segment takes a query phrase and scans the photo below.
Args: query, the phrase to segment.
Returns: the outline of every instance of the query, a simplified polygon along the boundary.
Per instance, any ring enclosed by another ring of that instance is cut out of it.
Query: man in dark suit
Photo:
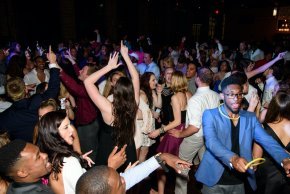
[[[28,98],[26,97],[27,91],[24,81],[20,78],[10,78],[7,82],[7,93],[10,98],[15,102],[10,107],[0,114],[0,133],[7,131],[9,135],[11,140],[18,139],[22,139],[29,142],[32,142],[33,131],[36,124],[38,120],[38,109],[42,101],[48,100],[50,98],[56,98],[59,91],[60,85],[60,80],[59,75],[60,69],[56,61],[56,55],[51,51],[47,54],[47,58],[49,61],[50,75],[50,79],[48,85],[48,89],[43,93],[34,95]]]
[[[48,194],[53,194],[52,190],[45,184],[43,184],[41,178],[50,172],[51,168],[51,164],[48,160],[47,154],[40,152],[38,147],[30,143],[26,143],[25,141],[21,140],[15,140],[0,148],[0,172],[1,176],[11,179],[13,182],[8,186],[7,194],[41,194],[39,193]]]

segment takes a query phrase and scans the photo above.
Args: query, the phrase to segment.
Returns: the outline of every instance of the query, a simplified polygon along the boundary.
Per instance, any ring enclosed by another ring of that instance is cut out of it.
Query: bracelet
[[[159,129],[160,134],[161,134],[165,133],[164,126],[161,126]]]
[[[165,162],[161,160],[160,155],[163,153],[159,152],[161,153],[156,154],[154,157],[159,164],[165,172],[168,172],[169,170],[164,163]]]

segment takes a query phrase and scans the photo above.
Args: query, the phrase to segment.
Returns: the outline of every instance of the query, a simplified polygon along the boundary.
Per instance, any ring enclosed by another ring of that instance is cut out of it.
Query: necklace
[[[219,111],[221,115],[231,120],[237,120],[241,117],[240,116],[236,117],[238,118],[230,117],[224,113],[222,111],[220,107],[222,107],[220,106],[224,104],[223,103],[219,105],[218,108]]]

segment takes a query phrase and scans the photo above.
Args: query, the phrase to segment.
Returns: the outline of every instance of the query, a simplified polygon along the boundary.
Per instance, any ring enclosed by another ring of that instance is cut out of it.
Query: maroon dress
[[[166,133],[160,143],[158,147],[157,148],[157,152],[168,153],[170,153],[177,156],[179,155],[179,149],[181,142],[182,144],[183,138],[177,138],[172,136],[168,133]],[[181,112],[181,124],[178,126],[174,128],[178,130],[182,130],[185,128],[186,110],[182,111]]]

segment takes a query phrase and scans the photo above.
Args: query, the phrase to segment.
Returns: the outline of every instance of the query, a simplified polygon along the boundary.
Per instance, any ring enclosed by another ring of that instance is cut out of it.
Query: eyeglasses
[[[244,96],[244,94],[242,93],[235,94],[231,93],[229,94],[224,94],[230,99],[234,99],[236,97],[238,99],[242,99]]]

